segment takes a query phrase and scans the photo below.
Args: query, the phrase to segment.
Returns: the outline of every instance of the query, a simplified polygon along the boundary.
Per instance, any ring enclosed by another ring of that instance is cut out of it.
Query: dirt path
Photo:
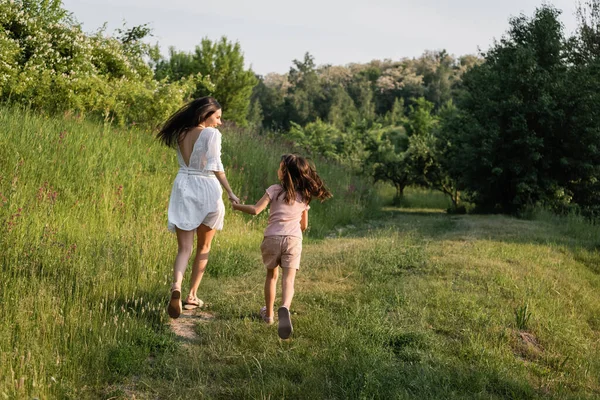
[[[194,327],[199,323],[207,323],[214,319],[214,315],[211,313],[200,308],[192,310],[183,310],[179,318],[175,319],[170,319],[170,328],[177,337],[183,341],[188,342],[192,342],[198,339],[198,336]]]

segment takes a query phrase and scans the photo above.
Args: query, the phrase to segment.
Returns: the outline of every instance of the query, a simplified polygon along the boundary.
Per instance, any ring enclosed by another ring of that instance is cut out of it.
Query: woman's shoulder
[[[207,127],[202,129],[202,133],[206,133],[212,136],[213,135],[221,135],[220,131],[216,128],[212,127]]]

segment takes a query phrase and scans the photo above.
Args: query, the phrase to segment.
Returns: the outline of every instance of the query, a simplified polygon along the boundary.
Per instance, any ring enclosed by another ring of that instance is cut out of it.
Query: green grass
[[[380,207],[375,195],[381,191],[320,160],[317,166],[336,197],[311,209],[311,230],[306,240],[292,311],[295,333],[290,341],[279,341],[275,328],[259,322],[264,274],[258,249],[267,216],[250,217],[228,211],[225,230],[217,235],[199,296],[209,303],[205,318],[192,323],[197,338],[183,339],[171,333],[165,308],[176,241],[166,230],[166,210],[170,188],[177,167],[173,151],[159,147],[147,132],[114,130],[83,122],[46,119],[9,109],[0,109],[0,219],[4,223],[0,236],[0,314],[0,398],[224,398],[438,399],[591,399],[600,397],[600,227],[573,216],[561,218],[541,213],[529,221],[501,216],[446,215],[443,196],[416,189],[408,189],[404,207]],[[224,130],[224,159],[230,181],[239,195],[253,202],[274,179],[278,158],[287,149],[250,134]]]
[[[171,186],[178,167],[174,151],[160,146],[149,132],[116,129],[83,121],[56,119],[8,108],[0,108],[0,222],[0,259],[2,274],[0,282],[0,349],[0,397],[97,397],[97,391],[129,374],[138,373],[146,367],[146,359],[173,350],[175,342],[166,324],[164,309],[176,247],[176,237],[166,230],[166,212]],[[280,154],[289,150],[253,135],[224,131],[224,160],[231,185],[239,196],[255,202],[270,183],[275,183]],[[206,286],[219,285],[220,279],[245,275],[257,263],[256,249],[267,215],[253,219],[228,209],[225,231],[216,235],[211,254],[212,258]],[[373,188],[338,168],[324,164],[317,167],[336,197],[329,202],[313,205],[310,236],[318,238],[335,227],[365,216],[378,207]]]
[[[185,344],[184,350],[166,355],[163,366],[126,382],[136,387],[136,398],[186,398],[201,395],[207,398],[388,398],[573,399],[596,399],[600,392],[600,324],[600,276],[574,256],[584,250],[589,261],[600,262],[597,245],[579,249],[566,244],[558,224],[551,231],[544,221],[524,221],[502,216],[450,216],[439,213],[415,213],[397,209],[386,218],[368,222],[346,236],[311,242],[305,246],[303,263],[299,273],[293,307],[294,339],[284,343],[277,338],[276,329],[262,324],[256,313],[261,304],[263,272],[259,265],[245,277],[224,281],[204,293],[215,302],[210,310],[216,318],[210,322],[197,322],[197,340]],[[527,326],[518,327],[514,311],[527,302]],[[136,379],[144,379],[144,385],[136,384]]]

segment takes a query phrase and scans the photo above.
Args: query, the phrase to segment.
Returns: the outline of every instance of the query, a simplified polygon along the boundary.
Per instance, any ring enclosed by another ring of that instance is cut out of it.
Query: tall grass
[[[301,398],[578,399],[596,399],[600,391],[600,274],[599,228],[575,216],[559,217],[542,214],[530,221],[500,216],[445,215],[443,197],[408,188],[405,207],[384,209],[375,221],[371,214],[379,207],[374,187],[319,159],[316,165],[336,197],[322,204],[312,203],[309,232],[292,307],[295,331],[291,341],[278,341],[275,328],[261,323],[257,312],[262,302],[263,273],[258,248],[267,215],[252,217],[228,211],[225,228],[214,240],[207,275],[200,288],[201,296],[211,304],[212,322],[195,324],[196,339],[182,343],[168,330],[165,309],[176,242],[166,230],[166,211],[172,180],[177,169],[174,151],[159,146],[148,131],[116,130],[90,123],[38,117],[27,112],[0,108],[0,258],[2,275],[0,285],[0,398]],[[254,202],[274,180],[280,154],[289,151],[286,146],[240,131],[224,130],[224,160],[233,189],[248,202]],[[345,235],[328,235],[331,230],[368,218]]]
[[[96,397],[98,389],[125,375],[143,370],[149,356],[173,349],[174,343],[166,325],[164,308],[176,246],[175,237],[166,231],[166,213],[171,186],[177,167],[174,151],[160,146],[149,132],[116,129],[88,122],[36,116],[30,112],[4,107],[0,109],[0,257],[2,276],[0,283],[0,394],[8,398]],[[236,193],[250,201],[256,201],[267,186],[275,182],[279,156],[286,148],[249,134],[224,131],[224,159],[230,181]],[[312,207],[309,237],[320,238],[337,225],[362,218],[377,205],[372,187],[333,166],[322,164],[317,167],[335,195],[333,200]],[[228,208],[224,232],[218,234],[213,246],[206,287],[222,277],[242,275],[258,264],[257,248],[267,215],[253,219],[234,213]]]

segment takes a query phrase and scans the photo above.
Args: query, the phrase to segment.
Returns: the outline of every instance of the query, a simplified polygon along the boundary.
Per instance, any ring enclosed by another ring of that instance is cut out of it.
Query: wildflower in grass
[[[64,130],[60,132],[59,137],[58,143],[61,144],[62,144],[67,134],[67,132],[68,131]]]
[[[52,205],[56,202],[58,196],[58,192],[51,186],[50,186],[48,182],[44,182],[42,186],[38,189],[37,198],[40,201],[48,200]]]
[[[22,208],[18,208],[17,213],[15,213],[11,215],[7,224],[8,229],[9,233],[17,224],[19,217],[21,217]]]

